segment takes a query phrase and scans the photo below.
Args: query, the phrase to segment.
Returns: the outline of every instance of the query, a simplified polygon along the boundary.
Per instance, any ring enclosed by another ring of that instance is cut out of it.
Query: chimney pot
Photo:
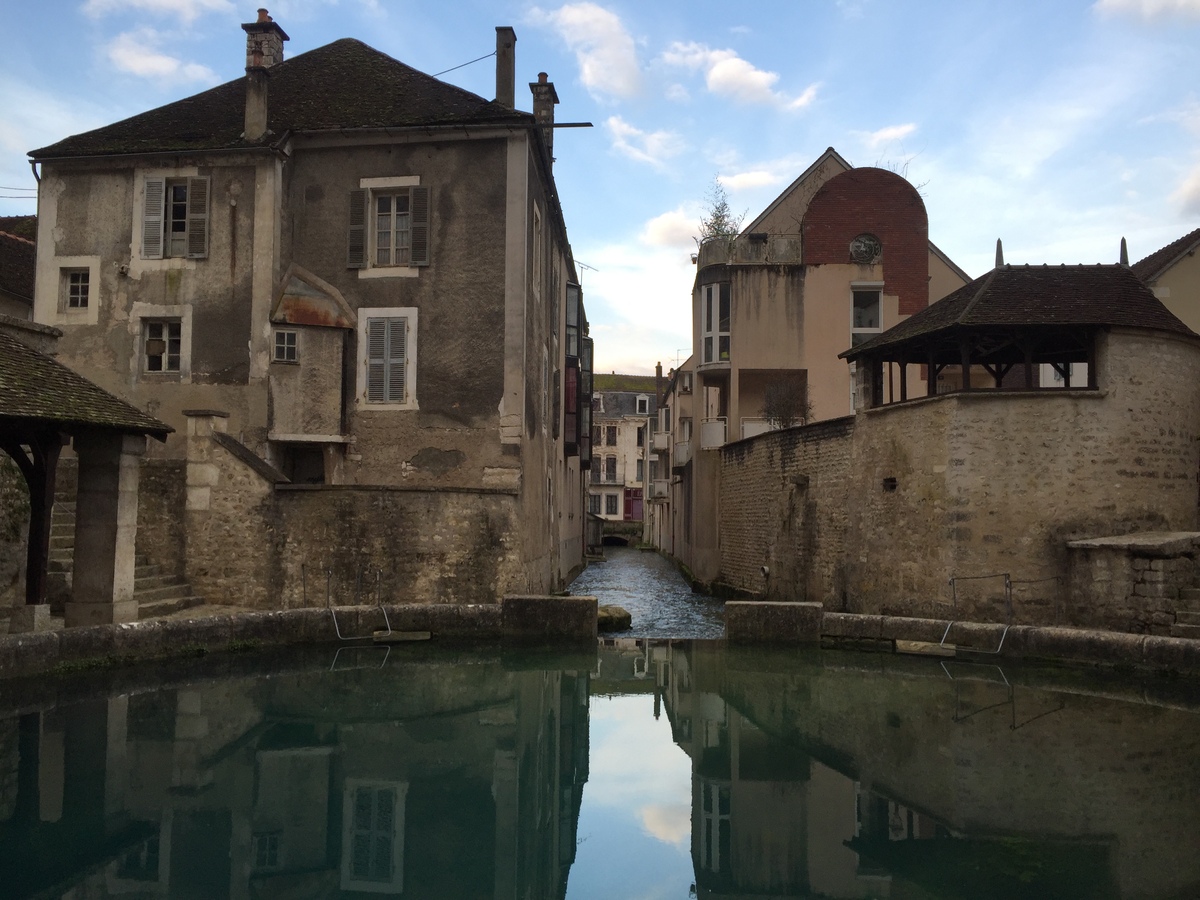
[[[263,23],[272,21],[267,9],[263,8],[259,8],[257,11],[257,23]]]

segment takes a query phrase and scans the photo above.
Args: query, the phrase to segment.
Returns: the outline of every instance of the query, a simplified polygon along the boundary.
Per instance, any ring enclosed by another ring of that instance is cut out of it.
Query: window
[[[280,868],[280,832],[265,832],[253,835],[254,869],[259,870]]]
[[[881,290],[875,287],[865,288],[855,286],[853,290],[853,303],[851,337],[852,346],[856,346],[881,331]]]
[[[619,495],[611,493],[605,495],[605,515],[619,515]]]
[[[150,373],[164,372],[173,373],[180,373],[181,365],[182,329],[180,320],[142,320],[144,371]]]
[[[644,460],[640,458],[636,460],[636,482],[640,483],[644,481]]]
[[[617,426],[605,426],[606,438],[605,442],[607,446],[616,446],[617,442]]]
[[[274,349],[273,360],[277,362],[285,362],[294,363],[298,361],[298,332],[288,330],[276,330],[274,337]]]
[[[380,409],[417,409],[416,394],[416,356],[417,310],[413,308],[380,308],[376,309],[360,309],[358,332],[358,403],[365,408]]]
[[[597,425],[592,425],[592,442],[594,446],[601,446],[601,426]]]
[[[658,460],[652,457],[649,464],[649,475],[651,482],[658,479]]]
[[[429,265],[430,247],[430,188],[420,186],[415,176],[394,178],[368,178],[360,180],[360,188],[350,192],[347,266],[381,275],[410,275],[409,268]]]
[[[703,362],[707,364],[719,362],[727,363],[730,359],[730,331],[731,297],[729,283],[716,283],[702,286],[701,291],[702,332]]]
[[[341,884],[342,890],[397,894],[403,891],[404,810],[407,785],[402,783],[375,783],[347,780],[343,804],[343,842]]]
[[[648,414],[648,397],[642,396],[636,397],[636,415],[644,415]]]
[[[617,458],[614,456],[607,456],[605,459],[605,476],[604,480],[608,482],[615,482],[617,479]]]
[[[690,394],[692,391],[692,373],[688,372],[680,373],[679,388],[679,392],[682,394]]]
[[[62,269],[61,274],[61,309],[65,311],[78,310],[84,310],[89,307],[90,287],[90,269]]]
[[[204,177],[168,178],[162,176],[145,176],[142,211],[142,257],[148,259],[160,259],[168,257],[203,258],[208,256],[209,232],[209,179]]]
[[[645,446],[645,426],[638,426],[636,430],[636,446],[640,448]]]
[[[588,494],[588,513],[599,515],[601,510],[601,502],[602,498],[600,494]]]

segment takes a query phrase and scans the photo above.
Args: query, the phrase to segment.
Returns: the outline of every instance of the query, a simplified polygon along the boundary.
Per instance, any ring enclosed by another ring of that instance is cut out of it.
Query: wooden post
[[[58,460],[63,442],[62,436],[56,431],[44,430],[30,434],[25,440],[15,436],[0,439],[0,447],[11,456],[20,469],[28,487],[30,502],[30,519],[26,568],[26,605],[39,605],[45,602],[52,511]],[[25,451],[24,444],[28,444],[29,450]]]

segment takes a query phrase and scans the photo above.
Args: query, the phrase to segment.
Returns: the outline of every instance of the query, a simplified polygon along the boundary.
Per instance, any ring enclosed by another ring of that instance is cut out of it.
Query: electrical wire
[[[486,55],[470,61],[434,74],[432,77],[440,77],[440,76],[483,60],[496,55],[496,50]]]

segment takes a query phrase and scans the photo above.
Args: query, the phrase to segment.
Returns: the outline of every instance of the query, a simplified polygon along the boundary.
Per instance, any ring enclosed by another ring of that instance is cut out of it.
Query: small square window
[[[146,372],[179,372],[181,359],[181,322],[177,320],[145,320],[143,324],[144,367]]]
[[[62,306],[64,310],[83,310],[89,308],[90,296],[90,271],[86,269],[67,269],[62,271]]]
[[[298,333],[294,331],[280,330],[275,332],[273,360],[277,362],[289,362],[293,363],[298,361]]]

